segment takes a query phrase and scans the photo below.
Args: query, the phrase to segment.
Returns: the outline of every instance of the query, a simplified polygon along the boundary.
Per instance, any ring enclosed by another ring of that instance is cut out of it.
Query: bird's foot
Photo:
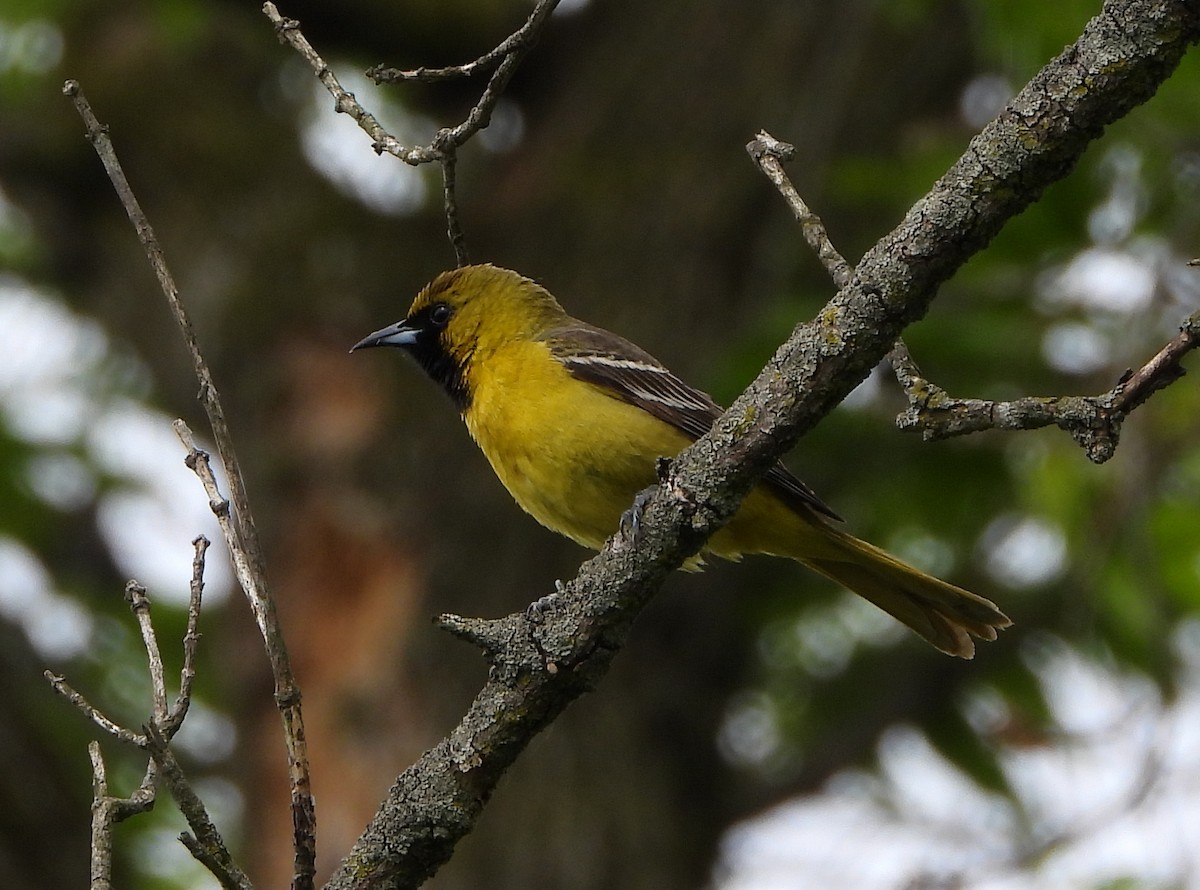
[[[622,515],[619,525],[619,531],[623,539],[635,546],[639,543],[641,535],[641,519],[646,505],[656,489],[656,485],[642,490],[636,496],[631,506]]]
[[[546,595],[529,604],[525,611],[526,616],[532,623],[540,624],[545,614],[554,608],[560,596],[565,593],[565,584],[560,580],[555,580],[556,591]]]

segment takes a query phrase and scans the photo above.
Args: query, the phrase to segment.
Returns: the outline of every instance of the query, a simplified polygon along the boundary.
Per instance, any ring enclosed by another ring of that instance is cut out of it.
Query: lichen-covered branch
[[[899,337],[887,357],[909,401],[909,407],[896,418],[899,429],[918,431],[929,441],[989,430],[1028,430],[1055,425],[1071,434],[1093,462],[1102,463],[1115,453],[1123,420],[1152,394],[1184,375],[1180,362],[1183,355],[1200,344],[1200,312],[1186,319],[1179,334],[1137,372],[1130,371],[1111,391],[1098,396],[1029,397],[1008,401],[954,398],[922,376],[904,341]],[[801,226],[802,235],[839,288],[849,283],[854,270],[833,245],[821,220],[803,201],[781,166],[794,156],[794,147],[763,131],[746,146],[750,156],[782,194]]]
[[[1126,375],[1108,392],[1094,396],[1026,397],[1009,401],[955,398],[921,376],[917,366],[901,343],[890,355],[897,376],[908,398],[909,406],[896,420],[901,429],[920,431],[926,440],[942,439],[988,430],[1031,430],[1053,425],[1069,433],[1093,462],[1102,463],[1115,453],[1123,423],[1129,414],[1155,393],[1183,376],[1185,372],[1180,362],[1186,354],[1200,345],[1200,311],[1189,316],[1181,326],[1180,332],[1141,368]]]

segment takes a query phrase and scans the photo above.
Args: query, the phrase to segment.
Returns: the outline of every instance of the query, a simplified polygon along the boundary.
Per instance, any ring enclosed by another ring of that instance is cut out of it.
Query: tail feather
[[[844,533],[838,533],[836,553],[802,560],[805,565],[870,601],[909,627],[941,651],[969,660],[975,653],[974,638],[990,641],[996,639],[998,631],[1011,625],[1011,620],[991,601],[922,572],[872,545]]]

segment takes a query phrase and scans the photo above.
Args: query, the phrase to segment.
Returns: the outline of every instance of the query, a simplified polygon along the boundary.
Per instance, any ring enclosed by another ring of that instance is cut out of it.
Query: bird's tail
[[[975,650],[973,638],[995,641],[998,631],[1011,625],[1010,619],[991,601],[922,572],[872,545],[837,529],[829,528],[828,548],[818,557],[806,557],[799,560],[807,566],[866,599],[893,616],[945,653],[967,659],[972,658]]]

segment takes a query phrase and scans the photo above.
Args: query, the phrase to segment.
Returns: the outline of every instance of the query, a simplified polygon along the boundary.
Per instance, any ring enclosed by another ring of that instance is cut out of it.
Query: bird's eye
[[[445,303],[438,303],[431,307],[429,318],[433,325],[439,328],[444,327],[448,322],[451,316],[452,311],[449,305]]]

